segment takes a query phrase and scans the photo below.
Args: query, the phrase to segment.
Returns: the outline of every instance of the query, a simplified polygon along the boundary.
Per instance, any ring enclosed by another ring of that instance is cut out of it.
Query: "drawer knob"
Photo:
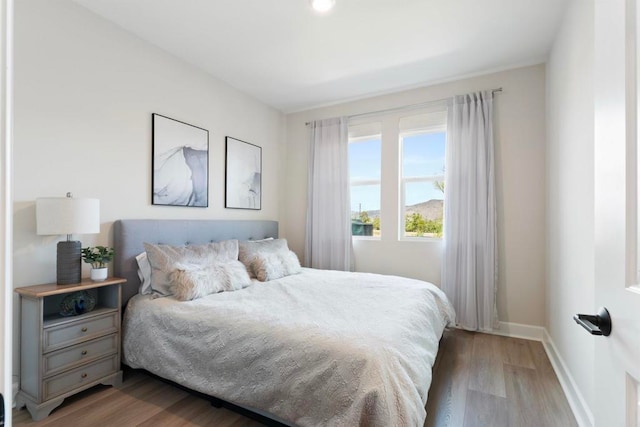
[[[81,375],[81,379],[82,377],[83,379],[87,377],[87,373],[82,373]]]
[[[81,355],[87,355],[87,350],[82,350]]]
[[[80,330],[83,332],[87,332],[87,327],[84,327]]]

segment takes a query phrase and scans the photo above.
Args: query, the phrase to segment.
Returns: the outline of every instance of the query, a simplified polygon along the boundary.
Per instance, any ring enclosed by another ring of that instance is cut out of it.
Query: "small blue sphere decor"
[[[95,297],[85,290],[72,293],[64,297],[60,304],[60,315],[65,316],[73,316],[92,311],[95,307],[96,303]]]

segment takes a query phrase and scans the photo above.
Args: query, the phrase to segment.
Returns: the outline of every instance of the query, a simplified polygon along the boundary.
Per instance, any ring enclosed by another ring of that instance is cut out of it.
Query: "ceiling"
[[[318,15],[312,11],[307,0],[73,0],[149,42],[198,67],[236,88],[284,112],[291,112],[363,97],[426,85],[461,77],[545,62],[568,0],[336,0],[336,7],[327,15]]]

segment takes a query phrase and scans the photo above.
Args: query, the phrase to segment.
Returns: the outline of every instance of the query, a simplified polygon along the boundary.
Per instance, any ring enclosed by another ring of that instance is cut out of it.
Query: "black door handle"
[[[601,307],[596,315],[577,314],[573,316],[574,320],[593,335],[609,336],[612,328],[611,318],[607,309],[603,307]]]

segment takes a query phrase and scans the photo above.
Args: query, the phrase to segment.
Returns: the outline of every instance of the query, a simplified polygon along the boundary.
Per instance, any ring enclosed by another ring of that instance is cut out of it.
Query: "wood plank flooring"
[[[432,383],[426,407],[427,415],[425,426],[431,427],[502,426],[576,426],[577,424],[541,343],[531,341],[450,329],[444,334],[434,368]],[[36,427],[155,426],[186,426],[251,427],[263,424],[223,408],[215,408],[207,401],[138,371],[125,372],[125,380],[121,389],[99,386],[69,398],[47,418],[34,423],[26,409],[13,410],[13,425]]]
[[[502,426],[525,427],[529,426],[570,427],[577,424],[558,380],[543,347],[540,342],[457,330],[445,331],[440,346],[440,350],[434,366],[432,383],[426,407],[427,415],[425,426],[449,427]]]

